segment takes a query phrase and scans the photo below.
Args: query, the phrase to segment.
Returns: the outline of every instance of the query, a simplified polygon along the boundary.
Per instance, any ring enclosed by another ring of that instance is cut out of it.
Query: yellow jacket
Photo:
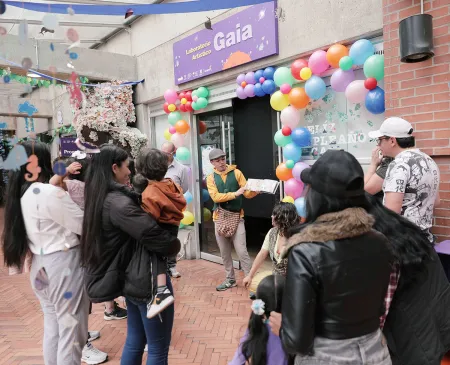
[[[214,173],[207,176],[207,185],[208,191],[212,199],[216,203],[223,203],[235,199],[236,197],[234,192],[224,193],[219,193],[214,180]],[[226,177],[229,172],[234,170],[236,179],[238,183],[241,188],[245,186],[247,182],[246,179],[241,171],[237,169],[235,165],[228,165],[224,172],[220,172],[214,169],[214,172],[220,175],[223,181],[226,182]],[[243,195],[245,198],[250,199],[256,196],[257,192],[245,191]],[[213,216],[213,221],[217,220],[217,211],[214,211]],[[241,217],[243,217],[245,212],[241,208]]]

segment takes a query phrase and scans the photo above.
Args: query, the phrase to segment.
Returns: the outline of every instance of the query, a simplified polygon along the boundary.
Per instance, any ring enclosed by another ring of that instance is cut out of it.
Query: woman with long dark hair
[[[256,299],[252,304],[252,312],[249,320],[247,332],[242,339],[233,359],[228,365],[242,365],[246,364],[257,365],[288,365],[288,360],[279,337],[271,333],[270,329],[267,323],[271,312],[281,312],[283,295],[285,284],[285,277],[278,275],[269,275],[262,280],[259,284],[256,291]]]
[[[392,302],[386,299],[387,315],[383,317],[381,322],[394,365],[406,364],[411,365],[439,365],[444,356],[450,349],[450,286],[437,254],[427,235],[415,224],[383,206],[379,199],[369,196],[371,207],[369,211],[376,219],[374,228],[385,235],[389,239],[398,268],[399,278],[397,282],[391,282],[392,289],[390,294]]]
[[[160,228],[154,219],[140,208],[140,196],[127,187],[130,173],[128,155],[122,148],[112,145],[102,145],[99,153],[94,155],[87,174],[85,190],[85,210],[81,240],[81,253],[82,263],[86,268],[86,283],[89,296],[93,302],[105,302],[122,295],[126,296],[128,313],[127,324],[127,337],[121,360],[122,365],[134,365],[141,364],[144,348],[147,342],[149,351],[146,365],[167,364],[174,314],[174,305],[169,307],[157,317],[148,320],[146,316],[146,303],[152,296],[154,283],[149,278],[149,272],[153,271],[150,252],[165,256],[178,253],[181,243],[167,231]],[[170,279],[166,278],[169,287]]]
[[[292,231],[293,235],[288,239],[285,254],[289,261],[283,300],[281,330],[273,329],[280,336],[287,351],[296,355],[296,364],[310,365],[314,364],[329,365],[351,364],[356,365],[368,364],[391,365],[388,348],[385,344],[379,327],[380,317],[383,313],[384,300],[390,276],[392,257],[386,237],[373,230],[374,218],[368,214],[369,205],[364,193],[364,173],[356,158],[346,151],[328,150],[312,167],[303,171],[301,175],[302,181],[310,186],[306,196],[306,223]]]
[[[22,142],[28,156],[34,155],[37,157],[40,171],[36,181],[25,180],[31,176],[24,165],[18,170],[11,171],[8,187],[3,238],[3,252],[6,266],[21,266],[29,249],[33,255],[30,277],[33,290],[40,302],[44,315],[44,337],[43,341],[44,359],[46,365],[80,365],[83,347],[88,339],[88,324],[89,299],[85,291],[83,281],[83,272],[80,266],[80,253],[78,236],[81,232],[83,215],[82,211],[63,190],[48,183],[52,175],[51,156],[47,145],[39,142]]]

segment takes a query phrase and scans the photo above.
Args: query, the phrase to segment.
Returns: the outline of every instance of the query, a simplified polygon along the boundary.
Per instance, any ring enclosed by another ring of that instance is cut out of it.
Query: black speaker
[[[400,50],[401,62],[410,63],[415,63],[425,61],[433,57],[434,56],[433,47],[433,31],[432,16],[429,14],[417,14],[402,20],[399,25]]]

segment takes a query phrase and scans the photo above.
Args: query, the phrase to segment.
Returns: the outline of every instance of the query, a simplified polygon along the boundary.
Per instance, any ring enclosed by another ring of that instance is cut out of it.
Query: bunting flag
[[[75,14],[94,15],[103,15],[124,16],[131,8],[134,15],[165,14],[186,13],[210,11],[228,9],[271,2],[274,1],[262,0],[198,0],[196,1],[189,1],[176,3],[158,4],[140,4],[118,5],[86,5],[64,4],[43,3],[16,1],[4,1],[7,5],[17,7],[28,10],[40,12],[60,14],[67,14],[69,7]]]

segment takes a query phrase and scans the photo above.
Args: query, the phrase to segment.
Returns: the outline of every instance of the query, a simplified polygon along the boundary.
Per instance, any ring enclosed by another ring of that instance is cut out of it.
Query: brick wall
[[[433,157],[440,167],[441,176],[440,187],[441,205],[435,209],[435,222],[434,233],[438,236],[439,240],[450,239],[450,0],[424,0],[424,13],[433,15],[433,32],[435,57],[427,61],[414,64],[407,64],[400,62],[399,36],[398,30],[400,21],[412,15],[420,14],[421,9],[420,0],[383,0],[383,24],[385,63],[385,78],[386,116],[400,116],[411,122],[414,126],[417,144],[423,151]]]

